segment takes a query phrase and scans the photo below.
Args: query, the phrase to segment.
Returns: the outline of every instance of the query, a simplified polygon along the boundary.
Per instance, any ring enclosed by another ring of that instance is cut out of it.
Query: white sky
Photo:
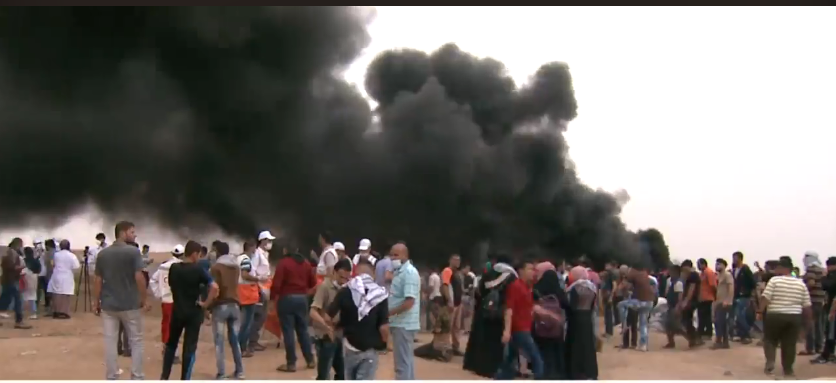
[[[361,84],[366,66],[380,50],[407,47],[430,51],[452,41],[465,51],[502,60],[518,83],[522,83],[543,63],[557,60],[569,63],[579,104],[579,117],[570,124],[568,136],[572,156],[585,183],[609,190],[625,188],[632,198],[622,216],[631,229],[655,227],[663,231],[674,259],[730,257],[732,251],[742,250],[750,261],[772,259],[787,253],[798,260],[805,250],[816,250],[823,257],[836,254],[836,177],[833,167],[836,91],[836,54],[833,48],[836,35],[836,9],[823,7],[565,7],[492,8],[488,7],[379,7],[377,20],[371,25],[372,44],[347,73],[348,80]],[[57,231],[73,241],[88,243],[100,229],[110,235],[112,224],[84,216],[76,218]],[[173,245],[175,238],[140,231],[141,239],[159,248]],[[45,234],[30,231],[0,235],[5,242],[14,234],[30,237]]]

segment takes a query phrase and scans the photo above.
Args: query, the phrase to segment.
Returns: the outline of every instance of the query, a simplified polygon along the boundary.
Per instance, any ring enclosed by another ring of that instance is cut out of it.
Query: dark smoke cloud
[[[453,251],[471,255],[480,244],[511,250],[534,250],[564,259],[586,254],[595,262],[612,258],[633,262],[643,260],[635,237],[618,218],[621,205],[614,196],[582,185],[568,156],[563,130],[578,113],[569,68],[563,63],[544,64],[525,87],[518,87],[499,61],[477,58],[449,44],[430,54],[413,50],[385,51],[367,69],[366,90],[379,105],[376,110],[342,78],[342,71],[368,43],[369,13],[355,8],[297,7],[200,8],[6,8],[0,9],[0,168],[7,181],[0,191],[1,226],[19,226],[36,221],[54,222],[91,202],[112,217],[148,216],[175,230],[185,227],[195,230],[217,226],[231,234],[249,238],[260,228],[281,228],[290,235],[309,242],[325,227],[351,247],[366,236],[379,246],[399,238],[409,242],[414,258],[437,264]]]

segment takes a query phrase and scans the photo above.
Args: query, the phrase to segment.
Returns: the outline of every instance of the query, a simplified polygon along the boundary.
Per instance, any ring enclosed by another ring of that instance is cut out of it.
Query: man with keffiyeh
[[[387,302],[388,294],[386,289],[376,284],[372,276],[373,270],[371,263],[366,260],[362,260],[354,267],[358,275],[349,281],[346,287],[340,290],[332,303],[328,306],[326,320],[340,316],[337,326],[343,330],[343,349],[346,380],[374,380],[378,364],[378,351],[385,350],[389,335],[388,306]]]

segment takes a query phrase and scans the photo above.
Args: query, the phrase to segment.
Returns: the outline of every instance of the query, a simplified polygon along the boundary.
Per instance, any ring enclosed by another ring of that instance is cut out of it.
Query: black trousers
[[[685,335],[689,342],[689,345],[696,343],[700,339],[697,330],[694,326],[693,322],[694,316],[696,309],[693,304],[690,304],[682,310],[682,314],[681,318],[683,327],[685,331]]]
[[[712,336],[712,301],[700,301],[697,306],[698,324],[697,333],[701,336]]]
[[[38,299],[42,295],[44,298],[44,308],[50,308],[51,297],[47,290],[49,279],[45,276],[38,276]]]
[[[766,369],[772,370],[775,366],[777,348],[781,348],[781,362],[784,374],[794,374],[793,368],[796,357],[796,350],[798,338],[802,328],[802,314],[792,314],[770,313],[765,315],[764,320],[764,333],[763,346],[766,362]]]
[[[170,326],[170,332],[163,359],[163,368],[160,380],[168,380],[170,375],[178,345],[182,334],[184,337],[183,344],[181,380],[190,380],[195,360],[195,354],[199,337],[199,333],[204,316],[202,310],[192,315],[182,316],[174,312],[171,319]]]
[[[623,329],[622,338],[622,347],[626,349],[627,348],[633,348],[637,347],[638,341],[638,314],[637,310],[629,309],[628,310],[626,322],[628,328]]]

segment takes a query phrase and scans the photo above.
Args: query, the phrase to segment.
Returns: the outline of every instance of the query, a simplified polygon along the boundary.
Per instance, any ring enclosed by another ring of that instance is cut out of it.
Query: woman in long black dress
[[[534,334],[534,340],[537,345],[544,363],[544,374],[543,379],[550,380],[562,380],[566,379],[565,360],[565,346],[564,339],[553,339],[538,337],[535,332],[531,332]],[[535,303],[542,298],[551,296],[555,298],[559,301],[562,308],[566,311],[569,303],[566,295],[564,291],[560,286],[560,279],[553,265],[541,273],[534,286],[533,292]],[[542,264],[537,266],[539,274]]]
[[[505,286],[516,278],[516,274],[505,257],[498,257],[496,264],[489,262],[486,266],[479,284],[475,299],[475,307],[471,331],[466,348],[464,359],[463,368],[480,376],[488,378],[493,378],[502,359],[504,350],[504,346],[501,341],[501,336],[504,329],[502,318],[490,318],[485,315],[484,301],[491,291],[500,288],[500,295]]]
[[[568,300],[566,342],[565,340],[567,380],[598,380],[598,371],[596,347],[596,339],[594,331],[593,312],[596,308],[597,289],[594,284],[589,281],[586,269],[582,267],[574,267],[570,273],[570,279],[571,283],[567,289]]]

